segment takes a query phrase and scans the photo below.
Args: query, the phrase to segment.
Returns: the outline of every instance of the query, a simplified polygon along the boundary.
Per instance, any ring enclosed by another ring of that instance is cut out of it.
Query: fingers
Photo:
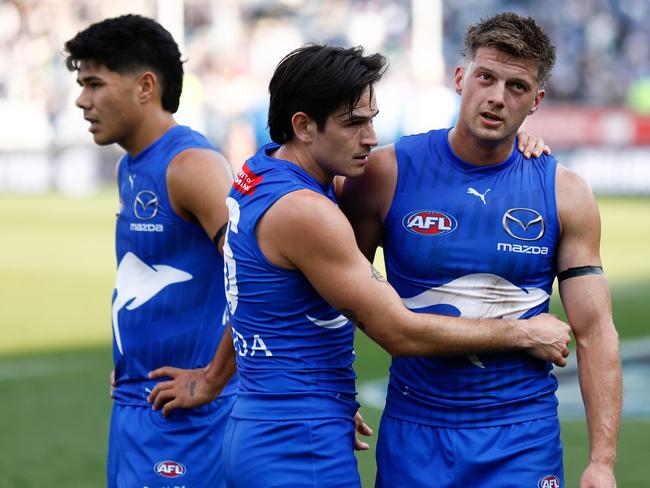
[[[361,423],[357,424],[356,427],[356,431],[360,434],[366,436],[371,436],[373,435],[373,431],[371,427],[366,424],[364,423],[366,422],[361,421]]]
[[[557,359],[553,362],[556,366],[560,367],[564,367],[568,364],[566,359],[565,359],[562,357]]]
[[[180,369],[172,367],[165,366],[151,371],[148,375],[149,379],[155,379],[165,377],[169,377],[174,378]]]
[[[164,403],[164,399],[169,396],[173,387],[173,382],[161,382],[156,385],[152,390],[148,396],[147,401],[153,405],[153,409],[156,410]]]
[[[545,141],[541,138],[537,138],[534,146],[532,150],[532,155],[536,158],[540,157],[543,152],[545,147],[547,147],[544,142]],[[550,147],[549,149],[549,154],[550,152]]]
[[[356,432],[362,435],[366,436],[370,436],[373,434],[373,430],[365,423],[361,414],[357,411],[354,417],[355,427]],[[354,449],[358,451],[369,450],[369,444],[361,440],[355,435]]]
[[[172,411],[180,407],[180,403],[178,399],[174,399],[174,400],[167,402],[164,406],[162,410],[163,417],[168,418],[171,414]]]
[[[538,158],[543,153],[550,154],[551,150],[550,147],[545,144],[544,140],[533,135],[529,135],[526,131],[521,130],[517,135],[518,145],[518,150],[523,153],[524,158],[528,159],[532,156]]]
[[[152,403],[152,410],[158,410],[164,407],[171,402],[178,402],[178,396],[171,386],[157,391],[154,390],[148,397],[151,398],[150,403]]]
[[[355,442],[354,447],[355,451],[364,451],[369,449],[369,444],[360,440],[359,439],[355,437]]]
[[[115,372],[114,368],[110,374],[110,385],[109,392],[110,398],[113,398],[114,391],[116,387]]]
[[[568,348],[564,347],[561,352],[561,356],[552,361],[557,366],[561,367],[565,367],[568,363],[569,362],[565,359],[569,357],[570,352]]]

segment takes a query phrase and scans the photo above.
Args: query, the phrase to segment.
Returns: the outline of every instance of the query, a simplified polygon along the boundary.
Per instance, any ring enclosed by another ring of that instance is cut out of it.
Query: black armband
[[[603,270],[602,266],[581,266],[567,269],[557,274],[558,282],[571,278],[581,276],[592,274],[599,275],[603,274]]]
[[[218,246],[221,238],[226,232],[227,230],[228,222],[227,222],[222,226],[221,226],[215,235],[213,239],[213,243]]]

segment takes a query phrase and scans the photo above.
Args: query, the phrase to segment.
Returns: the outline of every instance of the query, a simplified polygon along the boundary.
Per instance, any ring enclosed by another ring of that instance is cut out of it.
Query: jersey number
[[[226,205],[229,211],[229,218],[228,229],[225,236],[223,249],[224,261],[224,273],[226,297],[231,316],[235,313],[238,303],[238,290],[236,274],[236,262],[231,248],[229,244],[229,237],[231,232],[238,233],[238,225],[240,217],[240,208],[238,202],[231,197],[227,197],[226,201]]]

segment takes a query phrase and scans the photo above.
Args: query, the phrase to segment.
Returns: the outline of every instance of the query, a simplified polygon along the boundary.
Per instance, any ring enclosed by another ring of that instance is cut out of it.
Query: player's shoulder
[[[276,212],[280,211],[286,220],[309,221],[317,222],[340,212],[336,204],[329,198],[323,194],[308,188],[304,188],[291,191],[283,195],[274,203],[273,207]]]
[[[173,157],[170,162],[167,171],[167,178],[193,179],[202,177],[207,174],[212,175],[221,179],[232,181],[232,168],[226,158],[214,148],[198,147],[190,147],[182,150]]]
[[[585,179],[569,168],[559,163],[558,162],[556,172],[556,190],[558,197],[569,198],[573,199],[576,198],[593,197],[593,192]]]
[[[347,179],[356,187],[363,186],[367,187],[382,186],[386,181],[394,178],[397,173],[397,163],[394,143],[376,149],[371,152],[368,158],[368,162],[362,175]]]
[[[582,225],[586,223],[599,219],[599,212],[595,196],[589,184],[579,175],[574,171],[558,163],[556,175],[556,201],[562,227],[566,227],[567,223],[578,222]]]
[[[336,204],[326,196],[310,189],[302,188],[285,194],[276,200],[268,209],[264,219],[279,230],[294,236],[297,240],[309,234],[326,234],[330,232],[335,232],[340,224],[347,221]]]

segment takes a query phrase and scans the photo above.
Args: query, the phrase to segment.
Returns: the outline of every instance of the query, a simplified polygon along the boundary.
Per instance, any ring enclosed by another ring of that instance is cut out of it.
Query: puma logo
[[[482,201],[485,206],[486,204],[485,196],[491,189],[489,188],[482,194],[472,187],[467,188],[467,194],[473,195],[479,197]]]

